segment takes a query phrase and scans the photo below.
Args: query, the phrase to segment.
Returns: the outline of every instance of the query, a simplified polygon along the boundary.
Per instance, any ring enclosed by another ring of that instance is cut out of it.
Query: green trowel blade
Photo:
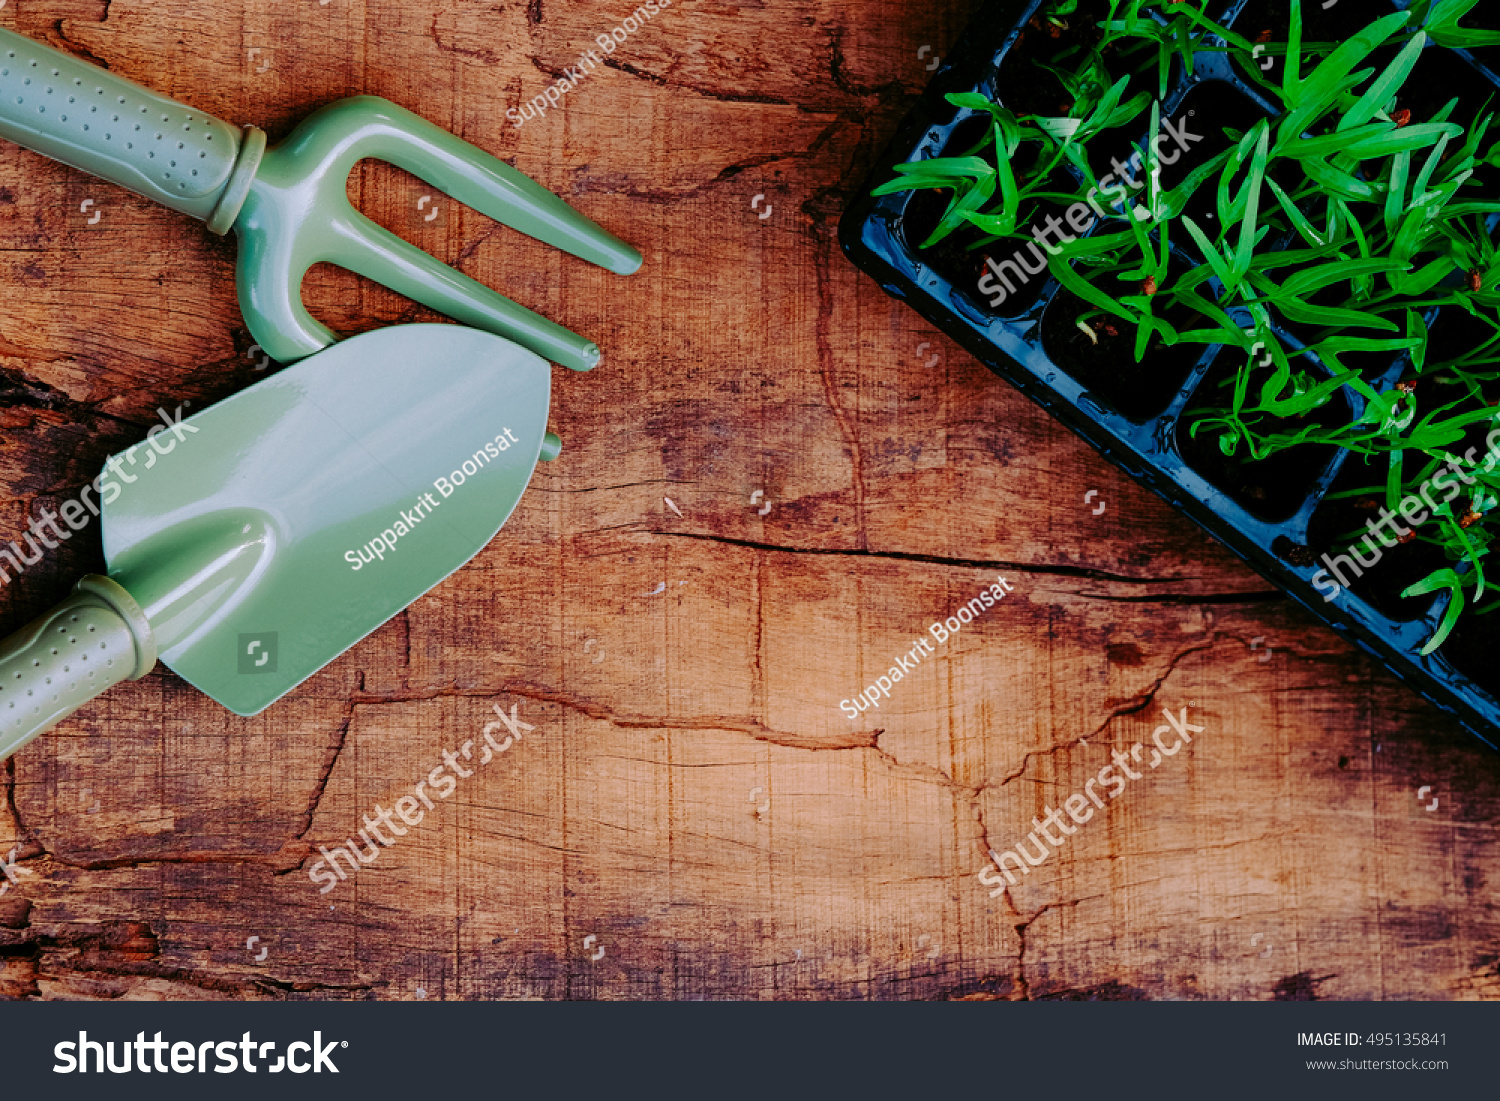
[[[257,714],[410,604],[476,555],[499,531],[522,495],[538,459],[556,454],[547,430],[551,369],[545,360],[499,337],[449,325],[415,325],[379,330],[335,345],[179,423],[169,412],[148,441],[110,459],[96,485],[103,501],[103,539],[110,575],[134,596],[150,621],[163,662],[187,681],[238,715]]]

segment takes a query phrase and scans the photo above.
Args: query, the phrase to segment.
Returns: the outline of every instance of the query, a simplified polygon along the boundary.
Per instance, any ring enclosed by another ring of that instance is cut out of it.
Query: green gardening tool
[[[318,261],[345,267],[465,323],[511,339],[561,365],[586,371],[600,360],[597,346],[448,267],[356,212],[347,200],[347,176],[357,162],[370,157],[395,163],[456,199],[535,238],[617,273],[630,274],[641,266],[641,255],[506,163],[382,98],[362,96],[336,102],[307,117],[282,143],[268,150],[264,133],[252,125],[239,132],[226,123],[30,39],[0,28],[0,136],[205,221],[217,235],[233,229],[239,240],[237,281],[241,310],[254,338],[271,358],[288,364],[334,343],[336,335],[310,315],[300,296],[304,275]]]
[[[560,441],[546,430],[551,369],[544,359],[493,335],[450,325],[410,325],[360,335],[278,373],[188,419],[154,429],[146,441],[109,459],[96,482],[109,576],[87,576],[64,603],[0,644],[0,760],[121,680],[145,677],[160,657],[172,670],[230,710],[248,716],[264,709],[461,567],[493,538],[516,505],[537,463],[557,457]],[[0,568],[17,565],[9,548],[0,547]]]

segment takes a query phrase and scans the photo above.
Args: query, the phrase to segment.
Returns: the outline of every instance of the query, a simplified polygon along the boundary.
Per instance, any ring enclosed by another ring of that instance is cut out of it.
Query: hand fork
[[[271,358],[287,364],[334,344],[337,336],[308,312],[300,292],[307,270],[320,261],[342,266],[473,327],[508,338],[560,365],[587,371],[601,356],[596,345],[453,269],[366,218],[347,201],[347,176],[359,160],[372,157],[394,163],[457,200],[528,235],[619,274],[631,274],[642,264],[640,254],[521,173],[493,156],[387,100],[365,95],[335,102],[310,115],[279,145],[268,149],[265,133],[252,125],[242,130],[85,62],[0,28],[0,136],[203,220],[216,235],[234,230],[239,240],[236,280],[241,308],[252,337]]]

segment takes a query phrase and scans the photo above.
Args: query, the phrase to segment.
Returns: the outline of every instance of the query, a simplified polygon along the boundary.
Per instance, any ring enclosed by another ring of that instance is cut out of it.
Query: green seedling
[[[1405,103],[1416,66],[1435,49],[1500,45],[1500,32],[1460,26],[1478,0],[1428,0],[1376,19],[1339,42],[1308,41],[1301,2],[1292,1],[1289,26],[1254,44],[1212,20],[1207,1],[1111,0],[1092,46],[1072,45],[1036,62],[1037,73],[1074,99],[1068,119],[1019,116],[979,92],[948,96],[957,107],[991,117],[993,138],[955,157],[900,164],[878,194],[930,187],[949,190],[949,206],[924,248],[955,235],[973,249],[1000,239],[1030,240],[1029,214],[1040,199],[1064,206],[1087,201],[1098,185],[1099,139],[1150,118],[1139,190],[1107,209],[1091,235],[1050,250],[1049,273],[1087,306],[1077,324],[1097,342],[1095,319],[1114,331],[1135,330],[1130,353],[1138,363],[1155,344],[1203,344],[1243,350],[1243,362],[1206,406],[1188,412],[1192,436],[1208,436],[1234,461],[1252,463],[1304,446],[1337,446],[1387,470],[1378,494],[1391,506],[1423,485],[1443,463],[1463,473],[1463,492],[1411,535],[1441,548],[1450,563],[1405,590],[1412,598],[1447,592],[1447,605],[1427,653],[1445,641],[1467,608],[1481,614],[1500,607],[1483,569],[1496,528],[1500,461],[1460,453],[1462,443],[1500,423],[1500,262],[1490,229],[1500,203],[1475,185],[1500,164],[1492,104],[1449,102],[1419,119]],[[1197,52],[1229,52],[1281,110],[1246,131],[1218,130],[1221,147],[1164,190],[1156,157],[1160,104],[1171,64],[1191,65]],[[1435,310],[1475,324],[1481,334],[1470,347],[1435,355],[1426,320]],[[1363,377],[1361,362],[1386,362],[1405,356],[1410,376],[1393,384]],[[1341,420],[1330,403],[1340,390],[1352,393],[1357,413]],[[1272,323],[1297,327],[1304,346],[1283,348]],[[1081,6],[1051,6],[1043,18],[1084,19]],[[1171,246],[1192,257],[1188,270],[1170,274]],[[1059,186],[1060,168],[1076,169],[1083,186]]]

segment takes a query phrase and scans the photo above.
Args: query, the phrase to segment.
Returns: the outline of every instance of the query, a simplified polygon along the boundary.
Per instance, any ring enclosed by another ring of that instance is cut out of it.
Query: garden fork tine
[[[640,267],[640,254],[578,213],[559,198],[493,156],[388,101],[374,97],[355,97],[327,106],[305,120],[279,146],[265,151],[234,227],[241,240],[240,279],[242,307],[253,331],[264,317],[262,347],[274,358],[285,361],[313,353],[330,343],[333,335],[308,314],[300,299],[300,283],[310,265],[323,260],[345,267],[466,323],[505,336],[565,366],[586,370],[598,363],[598,347],[447,266],[359,214],[347,201],[347,179],[355,164],[366,158],[382,159],[407,170],[453,198],[527,234],[615,272],[627,275]]]
[[[0,135],[205,221],[219,235],[234,229],[240,239],[239,294],[247,325],[262,349],[274,359],[290,363],[334,343],[336,335],[312,317],[301,299],[301,284],[313,263],[338,263],[474,326],[511,339],[565,366],[588,370],[599,357],[597,346],[440,263],[352,210],[347,197],[347,177],[359,159],[384,159],[415,174],[449,196],[521,231],[616,273],[629,275],[642,263],[640,254],[507,164],[391,102],[366,95],[334,103],[313,114],[272,150],[263,132],[252,126],[243,131],[85,62],[0,27]]]
[[[346,220],[334,222],[332,227],[341,237],[325,258],[330,262],[357,273],[470,326],[503,335],[551,361],[583,371],[597,365],[601,354],[597,345],[512,301],[351,210]]]

